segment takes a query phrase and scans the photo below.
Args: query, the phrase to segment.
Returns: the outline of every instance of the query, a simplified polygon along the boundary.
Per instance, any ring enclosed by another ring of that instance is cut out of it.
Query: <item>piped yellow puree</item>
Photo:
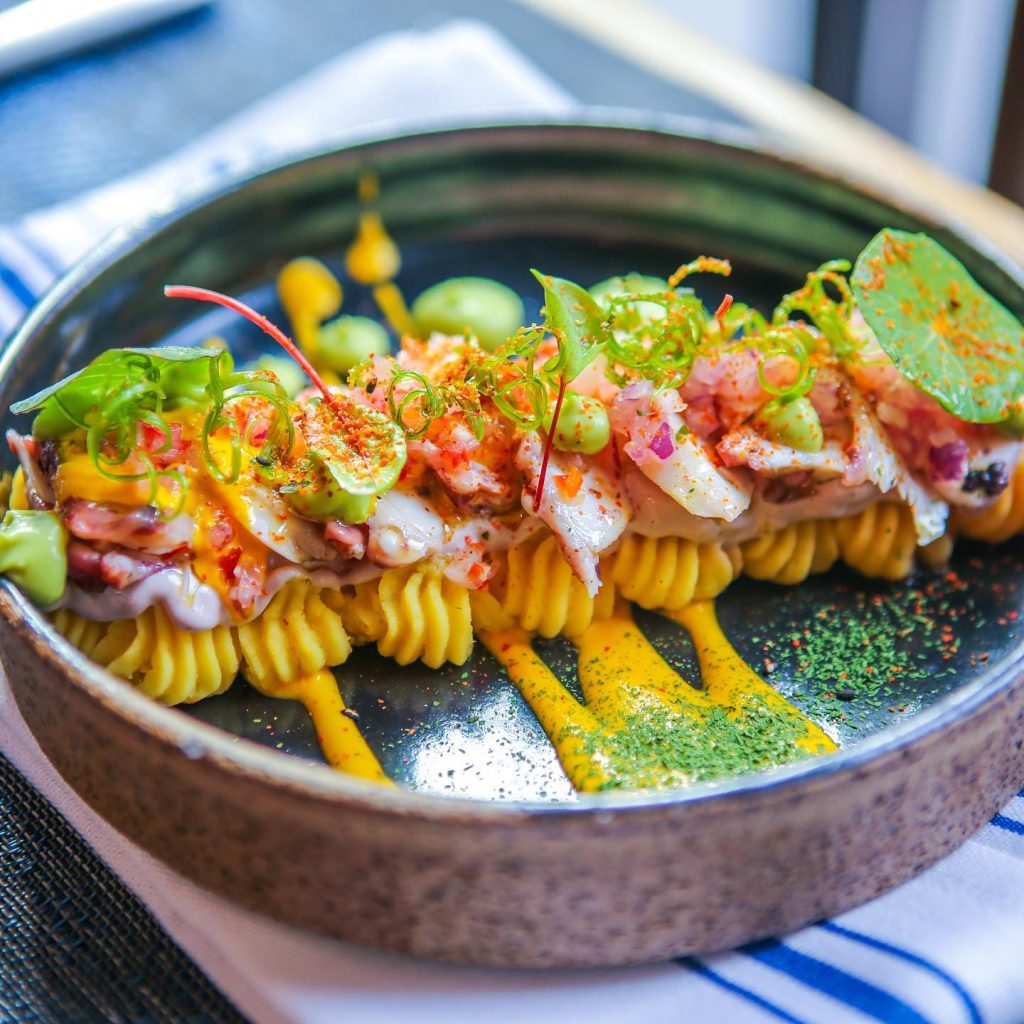
[[[666,612],[666,616],[684,626],[691,635],[700,666],[703,690],[710,700],[726,709],[731,718],[742,714],[744,703],[752,696],[757,696],[767,709],[781,715],[789,715],[800,719],[806,734],[795,742],[809,753],[824,753],[836,750],[838,746],[819,726],[803,715],[773,687],[754,672],[738,653],[721,630],[712,601],[698,601],[674,612]]]
[[[527,632],[512,627],[482,631],[480,638],[509,674],[547,733],[572,784],[580,791],[686,784],[699,776],[702,741],[716,742],[704,727],[713,722],[718,736],[741,743],[745,724],[753,734],[762,729],[777,730],[786,760],[812,753],[822,753],[837,749],[834,741],[749,668],[722,633],[711,602],[699,602],[670,616],[690,631],[701,667],[704,689],[696,689],[660,656],[635,623],[627,603],[618,601],[610,618],[598,620],[572,639],[578,650],[578,672],[585,703],[579,703],[536,653]],[[729,762],[732,769],[766,767],[771,747],[753,745],[747,765]],[[742,729],[733,736],[722,726],[727,719]],[[668,750],[656,749],[668,740]]]
[[[312,720],[324,757],[330,766],[343,772],[386,784],[392,784],[352,718],[345,714],[346,707],[338,688],[337,680],[329,669],[324,668],[289,682],[277,681],[259,686],[260,691],[271,697],[295,700],[304,705]]]

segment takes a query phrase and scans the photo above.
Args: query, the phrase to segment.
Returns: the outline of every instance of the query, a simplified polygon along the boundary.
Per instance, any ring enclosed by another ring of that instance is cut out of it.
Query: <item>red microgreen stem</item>
[[[277,327],[266,318],[244,303],[230,296],[211,290],[195,286],[179,285],[169,285],[164,287],[165,297],[190,299],[218,304],[240,314],[258,326],[282,347],[295,360],[331,406],[338,412],[343,412],[340,401],[323,380],[300,349]]]
[[[559,379],[559,388],[551,423],[545,442],[537,489],[534,499],[533,506],[534,515],[539,512],[554,438],[567,386],[567,382],[563,374]]]
[[[722,300],[714,314],[714,318],[717,322],[721,330],[723,327],[723,319],[731,307],[734,301],[734,297],[727,293]]]

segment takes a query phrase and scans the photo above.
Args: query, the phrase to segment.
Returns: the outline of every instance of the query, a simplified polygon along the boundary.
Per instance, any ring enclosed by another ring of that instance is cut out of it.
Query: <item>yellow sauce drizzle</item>
[[[578,791],[592,791],[625,784],[627,788],[688,783],[689,779],[680,769],[657,769],[643,758],[636,762],[623,761],[618,738],[650,723],[691,721],[698,731],[711,712],[739,721],[754,709],[796,725],[793,747],[811,754],[836,750],[836,743],[742,661],[719,627],[712,602],[698,602],[670,616],[691,632],[700,663],[704,689],[695,689],[661,657],[633,620],[629,604],[619,600],[610,618],[594,621],[584,632],[571,638],[578,649],[578,674],[586,705],[581,705],[534,651],[529,633],[494,621],[495,628],[479,633],[481,640],[504,667],[550,739],[570,781]]]
[[[717,619],[713,601],[697,601],[677,611],[663,614],[684,626],[691,635],[700,666],[704,692],[712,702],[721,706],[733,718],[743,714],[744,703],[752,696],[758,697],[769,711],[801,720],[805,734],[795,742],[800,748],[813,753],[831,752],[837,749],[837,744],[819,727],[805,716],[773,687],[754,672],[738,653],[723,633]]]
[[[659,704],[665,711],[691,713],[709,708],[709,700],[666,663],[635,624],[628,603],[618,600],[610,618],[596,621],[580,634],[572,638],[579,651],[579,678],[587,703],[604,722],[613,728],[622,727],[625,719],[641,708],[653,710]]]
[[[417,335],[417,327],[410,313],[400,290],[393,282],[375,286],[372,291],[373,296],[379,308],[393,330],[401,337]]]
[[[521,629],[513,629],[480,632],[479,638],[501,664],[535,715],[554,747],[567,776],[577,790],[590,791],[602,788],[610,779],[607,757],[589,751],[587,739],[598,737],[602,731],[601,725],[593,713],[579,703],[535,652],[528,634]]]
[[[279,681],[259,686],[260,691],[268,696],[299,701],[306,709],[312,719],[323,754],[329,765],[340,771],[387,785],[393,785],[353,720],[345,714],[346,707],[341,697],[335,677],[329,669],[322,669],[288,683]]]
[[[345,259],[346,268],[350,276],[359,283],[372,288],[373,296],[386,320],[399,337],[416,333],[415,325],[403,296],[393,280],[402,265],[399,250],[376,210],[366,208],[360,213],[356,236],[346,252]],[[379,184],[375,175],[363,174],[359,182],[359,200],[366,207],[375,202],[379,193]]]
[[[289,261],[279,275],[277,283],[278,295],[291,325],[295,339],[308,357],[315,363],[318,349],[321,324],[339,312],[343,299],[343,293],[339,282],[326,266],[316,259],[302,257]]]

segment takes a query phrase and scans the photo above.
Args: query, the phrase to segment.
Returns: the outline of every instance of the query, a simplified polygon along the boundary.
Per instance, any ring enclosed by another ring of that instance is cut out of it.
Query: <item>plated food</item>
[[[845,748],[832,755],[680,788],[573,794],[549,741],[509,676],[478,639],[465,666],[398,665],[372,642],[356,647],[334,675],[346,707],[394,786],[324,768],[309,717],[297,702],[268,698],[239,680],[220,696],[169,709],[100,667],[62,637],[10,577],[0,583],[0,652],[18,709],[46,756],[81,797],[124,835],[205,888],[264,915],[360,943],[464,962],[538,967],[633,963],[722,948],[784,932],[859,904],[919,872],[971,834],[1020,788],[1024,762],[1022,546],[1015,541],[995,546],[957,542],[948,570],[875,583],[840,567],[789,587],[740,576],[715,601],[716,617],[741,658]],[[346,286],[341,313],[378,319],[377,288],[347,280],[342,246],[359,231],[358,178],[370,166],[381,175],[380,216],[401,246],[401,287],[410,300],[446,279],[485,274],[512,287],[534,322],[542,291],[528,267],[589,284],[632,269],[662,276],[694,252],[732,256],[733,274],[688,279],[713,313],[727,290],[767,314],[815,268],[838,254],[853,259],[884,224],[939,240],[986,290],[1019,316],[1024,307],[1021,276],[983,244],[934,217],[758,148],[692,135],[693,126],[632,124],[504,125],[429,132],[334,149],[229,183],[100,246],[41,302],[0,357],[0,409],[39,391],[118,345],[201,347],[212,334],[224,338],[247,373],[274,344],[231,311],[162,297],[164,282],[188,282],[240,296],[306,343],[274,295],[275,278],[290,257],[314,253]],[[702,675],[684,626],[632,603],[634,622],[670,666],[695,683]],[[533,636],[533,648],[577,698],[578,649],[571,639]],[[1016,530],[1009,488],[989,510],[992,539]],[[4,426],[30,434],[33,414],[9,415]]]
[[[343,314],[340,281],[316,259],[294,259],[279,274],[278,291],[297,345],[246,304],[200,287],[169,286],[167,296],[218,303],[254,321],[286,351],[240,369],[216,338],[202,347],[112,348],[69,377],[11,406],[14,414],[35,414],[29,430],[7,434],[18,464],[0,537],[0,566],[86,655],[164,703],[192,702],[223,693],[241,672],[262,693],[302,701],[313,718],[327,761],[345,772],[388,781],[329,670],[343,666],[355,645],[371,643],[399,664],[464,664],[478,641],[496,658],[538,718],[576,790],[675,787],[774,766],[836,749],[835,732],[796,708],[739,656],[717,623],[713,601],[740,575],[791,585],[843,562],[863,575],[892,581],[946,565],[957,535],[999,541],[1024,528],[1024,472],[1018,471],[1024,427],[1024,342],[1020,323],[929,236],[885,228],[855,261],[825,263],[768,312],[726,296],[710,310],[689,286],[697,275],[730,275],[728,261],[700,256],[663,279],[629,273],[590,286],[534,271],[543,295],[543,319],[525,327],[520,296],[494,280],[468,277],[437,282],[408,307],[395,284],[398,252],[373,209],[365,211],[345,261],[351,285],[369,290],[400,343],[395,353],[381,321]],[[662,658],[633,620],[631,604],[664,614],[692,637],[702,678],[688,681]],[[540,657],[533,640],[562,635],[576,646],[579,696]]]

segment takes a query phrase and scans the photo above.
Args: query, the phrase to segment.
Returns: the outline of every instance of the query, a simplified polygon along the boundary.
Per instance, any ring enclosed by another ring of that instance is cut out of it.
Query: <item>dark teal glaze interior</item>
[[[819,262],[839,256],[853,257],[881,225],[929,231],[964,260],[976,277],[1016,313],[1024,313],[1024,292],[1009,271],[948,229],[806,169],[744,148],[642,129],[550,125],[478,129],[413,136],[314,157],[253,178],[148,229],[139,245],[113,242],[64,286],[29,327],[32,343],[16,349],[0,384],[1,407],[114,345],[197,341],[214,332],[226,337],[241,360],[267,350],[257,331],[228,314],[161,298],[163,283],[188,283],[228,290],[283,322],[271,290],[274,273],[292,255],[318,255],[338,270],[357,215],[355,184],[361,170],[374,169],[382,180],[382,216],[403,249],[400,283],[410,297],[429,284],[455,274],[486,274],[520,290],[533,314],[539,299],[529,266],[589,283],[629,269],[664,275],[699,252],[728,257],[736,268],[727,290],[765,309]],[[743,579],[718,602],[723,627],[744,656],[848,744],[916,716],[1018,651],[1023,547],[1013,543],[997,553],[978,547],[958,550],[950,576],[923,577],[894,588],[864,582],[840,570],[787,589]],[[401,668],[364,647],[337,674],[347,703],[358,711],[362,730],[392,776],[414,789],[488,799],[572,799],[550,746],[526,705],[490,656],[479,649],[467,667],[432,671],[419,666]],[[824,695],[843,688],[841,681],[801,670],[801,651],[819,639],[825,620],[865,622],[896,640],[870,645],[916,669],[848,702]],[[319,759],[313,729],[300,706],[262,697],[240,681],[227,694],[188,708],[186,712],[239,736],[304,757]],[[694,681],[700,678],[685,631],[659,617],[643,614],[640,625],[668,659]],[[557,641],[542,645],[543,654],[571,685],[574,681],[570,644]],[[345,312],[373,313],[369,294],[346,282]],[[727,289],[719,278],[698,282],[709,305]],[[889,625],[875,598],[904,609]],[[948,623],[955,641],[942,641]]]

